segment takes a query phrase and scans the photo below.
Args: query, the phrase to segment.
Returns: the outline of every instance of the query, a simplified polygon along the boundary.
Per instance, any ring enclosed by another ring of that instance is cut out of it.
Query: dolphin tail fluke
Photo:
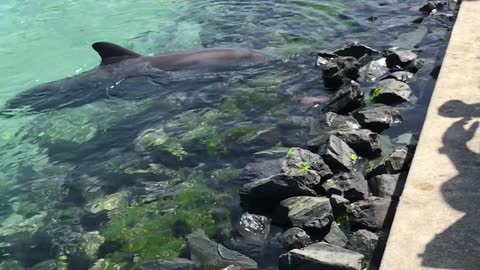
[[[97,42],[92,44],[92,48],[98,53],[102,60],[101,64],[103,65],[110,64],[121,61],[127,58],[134,58],[142,56],[135,52],[115,44],[107,42]]]

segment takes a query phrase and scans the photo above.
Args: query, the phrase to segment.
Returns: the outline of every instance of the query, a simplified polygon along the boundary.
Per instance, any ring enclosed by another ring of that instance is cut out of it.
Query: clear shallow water
[[[27,269],[38,264],[52,264],[55,269],[88,269],[94,265],[101,270],[157,258],[179,255],[184,245],[182,234],[201,227],[212,237],[228,246],[238,215],[237,188],[239,171],[250,159],[253,152],[279,146],[303,146],[307,128],[284,124],[286,117],[306,115],[306,108],[292,101],[294,97],[326,95],[319,71],[312,66],[314,51],[337,48],[349,41],[359,40],[380,50],[395,47],[418,50],[427,63],[412,86],[419,99],[418,107],[402,106],[406,123],[389,131],[393,135],[409,131],[418,132],[433,85],[429,73],[442,57],[450,25],[441,21],[421,24],[410,24],[419,14],[417,1],[335,1],[280,1],[268,0],[246,1],[56,1],[4,1],[0,4],[0,106],[20,92],[35,85],[80,73],[96,66],[100,60],[89,44],[99,40],[115,42],[143,54],[153,55],[183,49],[214,47],[238,47],[258,49],[279,56],[281,60],[271,65],[217,73],[177,72],[145,76],[158,87],[158,91],[151,92],[148,84],[141,81],[126,82],[122,89],[136,93],[102,100],[79,107],[0,120],[0,251],[2,255],[0,269]],[[257,257],[262,266],[275,265],[276,257],[262,254]],[[366,19],[371,16],[379,17],[375,23]]]

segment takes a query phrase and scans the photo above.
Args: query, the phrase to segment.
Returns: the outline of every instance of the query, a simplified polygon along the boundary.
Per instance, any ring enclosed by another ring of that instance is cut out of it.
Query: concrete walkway
[[[449,269],[480,270],[480,130],[478,126],[480,119],[480,1],[472,1],[464,0],[452,35],[440,75],[432,99],[409,176],[397,211],[380,270]]]

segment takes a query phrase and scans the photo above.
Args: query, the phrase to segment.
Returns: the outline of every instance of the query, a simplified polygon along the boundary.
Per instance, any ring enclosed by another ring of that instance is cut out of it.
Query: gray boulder
[[[357,59],[361,59],[365,56],[371,56],[379,54],[380,52],[372,48],[354,41],[353,43],[348,44],[344,47],[335,51],[334,54],[340,56],[349,57],[353,57]]]
[[[374,231],[378,231],[382,229],[386,217],[390,206],[391,200],[387,198],[373,197],[373,196],[365,200],[356,202],[352,204],[351,213],[352,224],[356,227],[360,229],[366,229]]]
[[[375,89],[373,89],[371,94],[374,95],[374,101],[378,103],[382,103],[388,105],[392,105],[401,103],[406,101],[410,101],[412,96],[412,91],[409,85],[403,82],[393,79],[386,79],[381,81],[380,81]]]
[[[325,87],[330,88],[336,90],[346,82],[357,79],[358,77],[359,64],[357,59],[353,57],[338,57],[327,60],[326,64],[322,65],[323,71],[323,78]]]
[[[257,179],[261,179],[269,177],[269,176],[281,173],[281,167],[283,160],[289,149],[287,148],[281,148],[279,149],[271,149],[263,151],[257,152],[254,154],[254,158],[252,162],[248,163],[243,169],[239,178],[244,181],[249,181]]]
[[[332,222],[329,233],[325,236],[323,240],[328,243],[339,247],[344,247],[347,245],[348,239],[345,234],[340,228],[336,222]]]
[[[355,232],[349,239],[347,248],[358,252],[364,255],[366,260],[369,261],[372,257],[378,242],[379,238],[376,234],[367,230],[359,230]]]
[[[378,133],[379,133],[393,125],[400,123],[404,120],[403,119],[399,111],[392,107],[382,104],[372,104],[356,111],[352,114],[354,118],[356,118],[362,127],[362,128],[366,128]]]
[[[385,74],[389,71],[389,70],[386,64],[386,58],[382,58],[377,60],[369,62],[369,63],[359,69],[359,76],[358,80],[361,82],[373,82],[377,81]]]
[[[316,192],[308,187],[303,183],[304,177],[300,176],[294,176],[283,174],[278,174],[267,178],[258,180],[245,184],[240,188],[240,204],[248,211],[254,213],[269,213],[275,209],[279,202],[285,199],[296,196],[316,196]]]
[[[378,175],[373,177],[368,180],[369,185],[372,195],[379,197],[390,198],[390,197],[399,198],[401,194],[400,186],[398,189],[397,186],[400,178],[400,174],[392,174],[394,175],[387,174]]]
[[[321,181],[325,181],[333,176],[332,172],[328,166],[324,161],[322,157],[307,150],[299,148],[290,148],[286,155],[282,164],[282,173],[290,175],[297,175],[303,177],[304,179],[302,182],[308,187],[312,188],[318,185]]]
[[[198,269],[195,263],[189,260],[181,258],[171,258],[169,259],[156,260],[142,264],[131,269],[132,270],[193,270]]]
[[[333,112],[326,112],[328,113],[322,114],[320,121],[323,125],[324,126],[329,128],[333,130],[351,130],[360,129],[360,125],[356,119],[350,116],[346,116],[337,114]]]
[[[407,83],[411,81],[413,78],[414,74],[410,72],[406,71],[396,71],[398,72],[394,72],[384,77],[382,80],[391,79],[395,79],[395,80]]]
[[[329,227],[333,220],[333,214],[329,199],[326,197],[315,197],[299,196],[297,197],[293,197],[283,200],[277,208],[275,214],[274,221],[282,225],[292,227],[298,227],[316,233],[322,233]]]
[[[352,202],[368,198],[369,194],[368,182],[364,178],[362,174],[358,172],[351,172],[349,173],[341,173],[336,175],[322,184],[322,188],[327,194],[332,195],[339,195]]]
[[[364,99],[364,94],[360,87],[358,83],[354,81],[349,81],[340,87],[340,88],[330,100],[326,103],[322,109],[323,112],[332,112],[340,114],[346,114],[354,110],[359,108],[363,105]]]
[[[351,203],[350,201],[339,195],[333,195],[331,196],[330,197],[330,201],[335,219],[337,219],[346,216],[348,212],[349,207]]]
[[[357,156],[354,150],[350,148],[347,144],[338,137],[334,135],[330,135],[327,144],[322,147],[319,152],[322,156],[324,160],[329,166],[333,172],[349,172],[353,170],[357,157]]]
[[[423,61],[419,60],[417,54],[411,51],[407,50],[400,50],[392,52],[389,56],[388,54],[386,61],[388,66],[391,70],[398,71],[402,70],[411,72],[416,73],[423,65]]]
[[[301,249],[294,249],[287,253],[280,256],[279,261],[279,270],[312,270],[316,269],[327,270],[361,270],[365,267],[364,255],[354,251],[349,250],[326,243],[316,243]]]
[[[367,179],[377,175],[386,174],[394,174],[408,170],[409,167],[413,158],[413,149],[406,146],[401,146],[396,148],[392,153],[379,160],[371,162],[367,171]]]
[[[354,130],[338,131],[333,133],[343,141],[350,147],[358,154],[365,157],[370,157],[379,156],[382,151],[379,134],[378,134],[367,129],[357,129],[359,130]]]
[[[236,251],[228,249],[222,245],[210,240],[203,231],[200,230],[186,236],[186,238],[191,255],[193,261],[198,264],[204,269],[221,270],[228,267],[235,266],[240,270],[254,270],[259,268],[256,262],[248,257]]]
[[[312,241],[309,235],[302,229],[297,227],[294,227],[287,230],[279,237],[279,241],[284,249],[288,251],[294,249],[302,248],[312,243]]]

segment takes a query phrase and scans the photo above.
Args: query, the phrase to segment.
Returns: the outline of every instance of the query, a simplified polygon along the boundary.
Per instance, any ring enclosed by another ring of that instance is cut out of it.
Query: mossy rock
[[[99,198],[91,202],[87,205],[87,209],[92,213],[98,213],[105,210],[110,211],[116,209],[123,209],[128,207],[130,197],[130,193],[126,191],[119,191],[121,192],[114,193],[106,196],[102,198]]]

